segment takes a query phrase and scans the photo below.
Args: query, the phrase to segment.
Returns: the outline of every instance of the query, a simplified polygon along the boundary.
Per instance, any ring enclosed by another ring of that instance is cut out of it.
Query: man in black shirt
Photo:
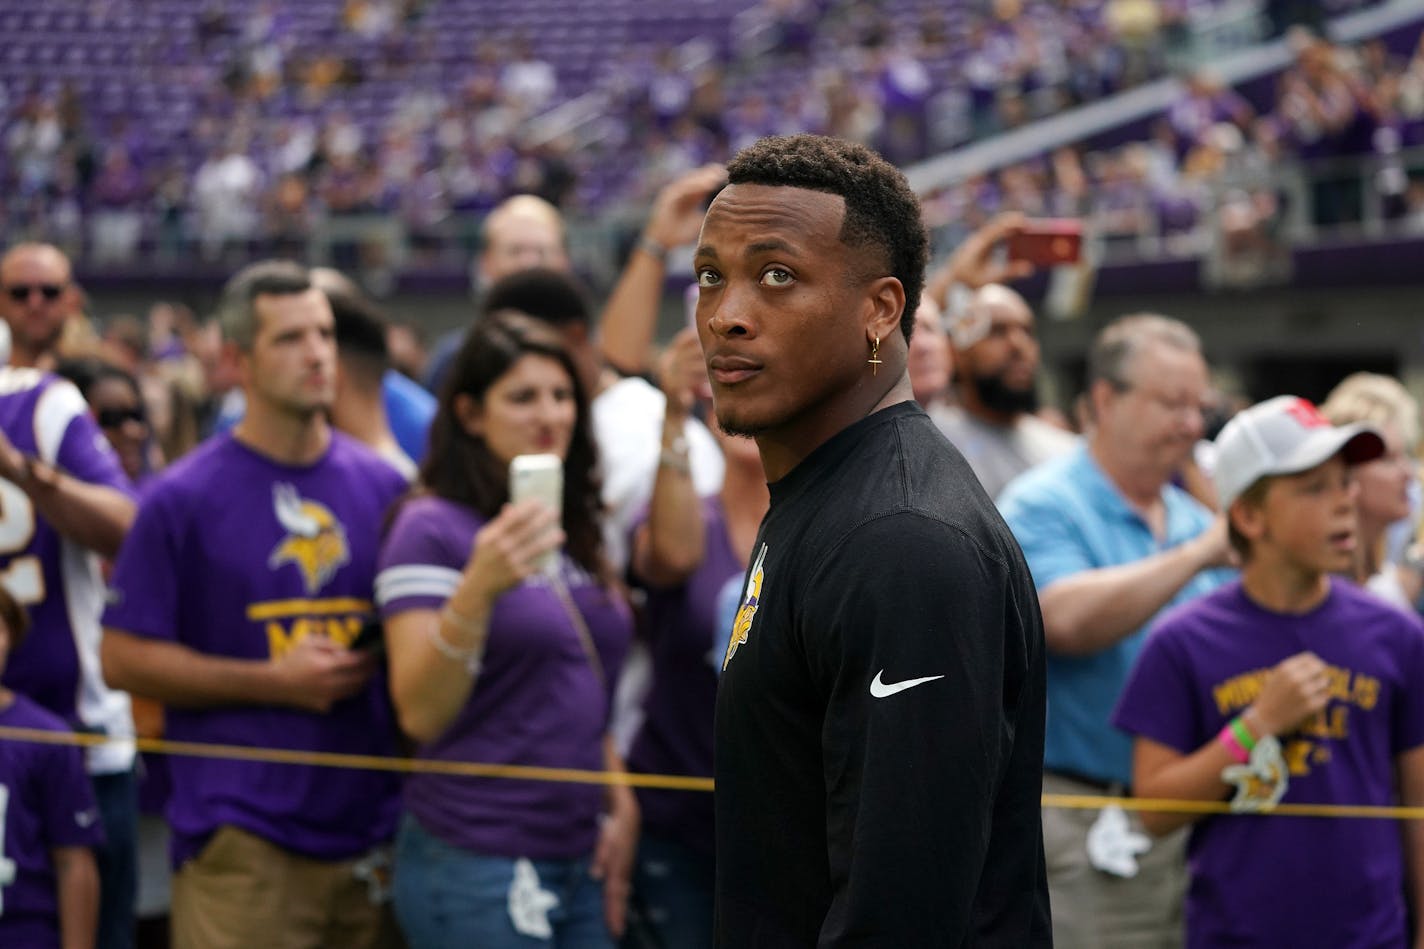
[[[905,362],[928,249],[918,203],[901,173],[863,147],[818,136],[763,139],[728,165],[729,183],[708,210],[695,258],[700,294],[696,315],[721,426],[756,439],[771,488],[771,507],[759,533],[723,670],[716,713],[717,946],[1039,947],[1051,944],[1039,807],[1044,716],[1044,645],[1035,593],[1020,550],[967,465],[913,400]]]

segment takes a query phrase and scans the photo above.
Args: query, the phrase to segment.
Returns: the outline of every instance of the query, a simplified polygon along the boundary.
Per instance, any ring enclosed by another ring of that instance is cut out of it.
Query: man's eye
[[[717,285],[720,281],[720,276],[714,271],[707,269],[697,271],[697,282],[699,287],[712,287]]]
[[[780,268],[770,268],[762,275],[762,280],[765,285],[776,287],[785,286],[791,283],[794,278],[787,270]]]

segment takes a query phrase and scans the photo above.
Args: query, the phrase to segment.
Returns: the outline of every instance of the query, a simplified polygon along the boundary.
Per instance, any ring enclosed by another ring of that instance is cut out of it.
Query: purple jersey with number
[[[726,649],[720,647],[718,600],[728,580],[742,577],[746,569],[732,550],[720,499],[710,497],[702,501],[706,548],[700,566],[680,587],[648,590],[646,614],[652,657],[652,684],[643,706],[643,721],[628,754],[628,767],[635,772],[711,777],[713,772],[713,724],[718,672]],[[643,828],[650,833],[679,842],[710,857],[714,848],[712,795],[702,791],[638,789]]]
[[[9,659],[1,682],[77,727],[104,732],[121,740],[90,749],[87,764],[93,773],[114,773],[127,770],[133,762],[133,727],[128,696],[105,686],[99,664],[100,615],[103,609],[104,586],[97,554],[63,538],[40,516],[24,490],[0,478],[0,582],[31,615],[31,633]],[[77,387],[64,379],[32,369],[4,368],[0,370],[0,428],[19,452],[55,466],[78,480],[108,486],[130,495],[133,490]]]
[[[566,555],[560,555],[560,573],[597,649],[602,676],[589,655],[580,632],[544,575],[539,574],[500,595],[493,608],[482,666],[467,702],[443,734],[419,750],[420,758],[602,771],[604,742],[613,688],[632,634],[628,606],[595,582]],[[406,807],[425,828],[447,842],[482,854],[564,860],[589,854],[594,847],[605,788],[591,784],[418,774],[406,783]],[[382,549],[376,596],[382,614],[386,619],[409,610],[439,610],[457,587],[483,519],[470,509],[442,499],[424,496],[402,505]]]
[[[0,857],[0,946],[45,949],[60,946],[58,895],[52,851],[60,847],[93,847],[103,843],[103,830],[91,783],[79,747],[6,740],[0,743]],[[18,693],[10,705],[0,710],[0,726],[64,733],[70,731],[69,725]]]
[[[362,445],[336,432],[327,453],[312,466],[285,466],[256,453],[230,435],[216,436],[160,476],[148,490],[115,566],[104,625],[139,636],[178,643],[205,654],[261,662],[278,658],[308,635],[323,635],[342,645],[350,644],[373,611],[372,592],[380,530],[387,507],[406,488],[402,476]],[[397,778],[386,772],[177,756],[168,760],[172,787],[169,809],[175,866],[193,856],[220,825],[235,825],[288,850],[321,859],[343,859],[363,852],[391,836],[398,807]],[[249,705],[166,711],[166,736],[172,740],[385,756],[398,749],[383,676],[376,676],[364,690],[321,715],[285,706]]]
[[[1114,724],[1127,732],[1159,742],[1185,755],[1195,752],[1254,701],[1268,672],[1284,659],[1307,650],[1330,666],[1330,699],[1326,708],[1294,733],[1280,737],[1290,776],[1282,804],[1392,805],[1397,756],[1424,743],[1424,628],[1418,620],[1344,581],[1332,580],[1329,597],[1311,612],[1298,616],[1279,615],[1254,604],[1236,581],[1167,614],[1148,636],[1114,714]],[[1404,860],[1399,825],[1393,821],[1270,816],[1205,817],[1193,824],[1187,852],[1191,879],[1186,908],[1187,946],[1328,946],[1340,949],[1406,945]]]

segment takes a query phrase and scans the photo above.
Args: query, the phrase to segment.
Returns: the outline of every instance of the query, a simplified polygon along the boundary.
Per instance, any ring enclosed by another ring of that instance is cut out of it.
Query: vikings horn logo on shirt
[[[274,510],[278,521],[287,534],[271,553],[268,563],[269,568],[275,570],[287,563],[295,564],[300,569],[308,595],[316,594],[350,558],[346,535],[343,527],[328,508],[314,500],[302,499],[294,485],[278,482],[273,489]]]
[[[758,609],[764,575],[763,564],[767,551],[767,545],[763,544],[750,573],[746,591],[734,622],[726,656],[723,663],[724,672],[739,646],[747,642],[753,619]]]

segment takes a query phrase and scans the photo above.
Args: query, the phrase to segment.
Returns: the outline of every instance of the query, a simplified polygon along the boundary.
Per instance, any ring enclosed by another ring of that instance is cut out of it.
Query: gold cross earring
[[[873,341],[871,355],[867,362],[872,366],[872,375],[878,375],[878,366],[884,363],[879,358],[878,353],[880,340],[877,334]]]

